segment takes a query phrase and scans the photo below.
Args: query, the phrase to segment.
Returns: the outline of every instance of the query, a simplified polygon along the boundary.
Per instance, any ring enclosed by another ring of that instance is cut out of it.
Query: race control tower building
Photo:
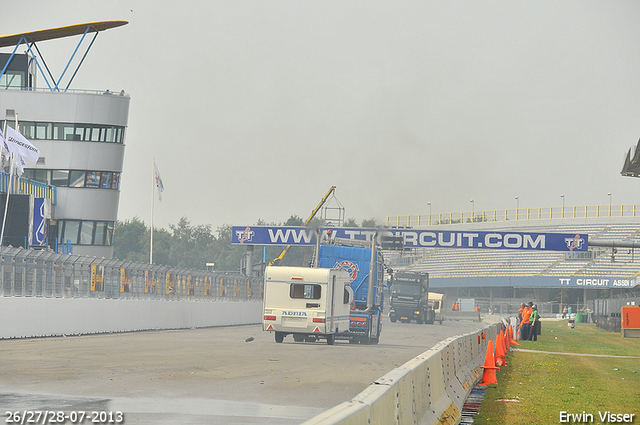
[[[19,124],[19,131],[41,151],[37,164],[27,162],[27,166],[22,177],[56,187],[57,196],[52,206],[47,235],[50,247],[63,242],[71,246],[74,254],[87,255],[110,259],[113,255],[113,234],[118,209],[130,99],[126,93],[100,90],[70,89],[70,85],[99,33],[108,29],[126,25],[127,21],[103,21],[9,35],[0,36],[0,119],[13,127]],[[36,43],[71,36],[81,38],[59,78],[54,78]],[[40,87],[35,86],[38,79],[45,81]],[[88,44],[84,52],[79,48]],[[17,53],[20,46],[25,53]],[[74,70],[71,62],[78,63]]]

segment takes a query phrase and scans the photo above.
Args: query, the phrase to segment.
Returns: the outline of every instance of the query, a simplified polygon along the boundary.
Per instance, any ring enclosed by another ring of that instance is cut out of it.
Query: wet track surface
[[[470,332],[481,327],[480,323],[446,321],[443,325],[391,324],[387,319],[384,323],[380,344],[370,346],[338,341],[332,347],[323,342],[295,343],[289,335],[282,344],[276,344],[272,333],[261,331],[261,325],[169,331],[161,331],[0,341],[0,407],[4,422],[8,411],[44,411],[123,412],[126,424],[297,424],[358,394],[378,378],[448,337]]]

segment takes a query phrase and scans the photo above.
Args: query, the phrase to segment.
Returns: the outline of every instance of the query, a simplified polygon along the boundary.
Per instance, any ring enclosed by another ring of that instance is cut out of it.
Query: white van
[[[435,314],[435,321],[437,321],[441,324],[446,319],[445,314],[446,311],[445,306],[445,295],[443,294],[433,292],[429,292],[428,297],[430,307],[434,310]]]
[[[353,293],[350,286],[350,274],[345,270],[317,268],[270,266],[265,269],[263,330],[275,332],[275,341],[280,344],[286,335],[292,334],[295,342],[315,341],[322,337],[327,340],[327,344],[332,345],[335,339],[335,334],[349,331],[350,305],[353,299]]]

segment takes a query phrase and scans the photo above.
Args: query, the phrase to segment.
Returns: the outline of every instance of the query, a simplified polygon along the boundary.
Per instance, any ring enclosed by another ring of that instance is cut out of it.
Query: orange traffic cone
[[[495,365],[498,366],[506,366],[506,361],[505,359],[506,353],[504,349],[504,345],[503,338],[500,334],[496,336],[495,360]]]
[[[482,379],[478,385],[482,385],[497,384],[496,370],[500,368],[495,366],[494,354],[493,345],[493,341],[489,339],[485,359],[484,366],[480,367],[484,369]]]
[[[520,344],[515,341],[513,337],[513,325],[509,327],[509,345],[514,345],[519,346]]]

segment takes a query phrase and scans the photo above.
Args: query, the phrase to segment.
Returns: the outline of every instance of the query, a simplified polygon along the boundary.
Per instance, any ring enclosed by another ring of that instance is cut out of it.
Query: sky
[[[162,202],[155,202],[154,226],[167,228],[185,216],[193,225],[249,225],[261,221],[280,223],[295,215],[306,219],[332,185],[348,219],[386,221],[387,216],[552,206],[579,205],[640,204],[640,180],[620,175],[625,154],[640,138],[640,2],[634,1],[252,1],[31,0],[4,10],[0,33],[9,34],[95,21],[126,20],[128,25],[100,33],[71,88],[125,91],[131,98],[118,218],[151,221],[152,157],[158,166],[165,187]],[[37,44],[55,75],[59,75],[80,38],[76,37]]]

